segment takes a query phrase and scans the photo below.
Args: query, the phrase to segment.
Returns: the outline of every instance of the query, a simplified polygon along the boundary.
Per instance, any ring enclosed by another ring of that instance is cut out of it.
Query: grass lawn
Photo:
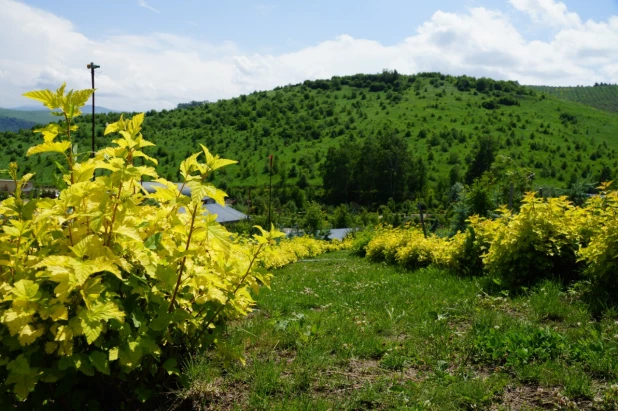
[[[618,341],[618,318],[615,311],[609,309],[603,318],[593,319],[575,293],[566,293],[556,284],[544,283],[522,296],[490,295],[484,292],[480,279],[458,277],[434,268],[408,272],[382,264],[375,264],[342,251],[291,265],[276,272],[271,291],[263,288],[257,299],[257,308],[249,317],[230,326],[228,340],[230,352],[244,352],[246,364],[223,361],[219,355],[209,354],[186,362],[184,372],[188,380],[186,390],[178,394],[188,399],[183,405],[213,409],[323,410],[334,409],[608,409],[618,409]]]

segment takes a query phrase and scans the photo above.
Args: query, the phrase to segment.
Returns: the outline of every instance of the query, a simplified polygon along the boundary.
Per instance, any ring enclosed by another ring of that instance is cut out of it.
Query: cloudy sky
[[[226,0],[112,0],[102,1],[58,0],[0,0],[0,107],[10,108],[30,104],[21,94],[31,89],[56,88],[65,80],[70,88],[90,88],[90,79],[86,64],[92,60],[101,66],[97,75],[97,104],[117,110],[140,110],[172,108],[178,103],[194,100],[212,101],[311,79],[358,73],[376,73],[387,67],[405,73],[429,71],[517,80],[522,84],[589,85],[598,82],[618,83],[618,0],[379,0]]]

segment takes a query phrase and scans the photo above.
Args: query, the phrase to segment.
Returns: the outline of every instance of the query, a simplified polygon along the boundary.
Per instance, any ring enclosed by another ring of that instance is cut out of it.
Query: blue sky
[[[94,39],[101,39],[110,34],[131,34],[144,35],[154,32],[167,32],[190,36],[214,43],[232,41],[246,52],[282,53],[308,46],[345,34],[358,38],[372,39],[387,45],[396,43],[413,33],[414,29],[427,20],[438,10],[450,12],[462,12],[469,8],[481,6],[490,9],[501,10],[512,15],[517,27],[529,38],[547,38],[551,31],[530,24],[505,0],[438,0],[434,1],[396,0],[284,0],[265,2],[247,0],[207,1],[195,0],[147,0],[146,4],[159,12],[155,12],[139,5],[137,1],[117,0],[95,1],[63,0],[37,0],[25,2],[71,20],[81,32]],[[618,15],[618,0],[565,0],[568,9],[578,14],[582,20],[592,19],[598,21],[606,20],[609,15]]]
[[[228,1],[114,0],[99,1],[55,0],[0,0],[0,38],[7,41],[0,42],[0,107],[15,107],[28,103],[20,94],[33,89],[56,88],[65,80],[70,88],[89,88],[89,75],[84,65],[91,60],[102,66],[97,75],[97,102],[106,107],[131,110],[173,108],[179,103],[194,100],[216,100],[312,79],[360,73],[375,73],[387,68],[410,74],[422,71],[438,71],[449,74],[481,76],[518,81],[523,84],[568,85],[585,85],[597,82],[618,82],[618,0],[437,0],[433,1],[375,0],[318,0]]]

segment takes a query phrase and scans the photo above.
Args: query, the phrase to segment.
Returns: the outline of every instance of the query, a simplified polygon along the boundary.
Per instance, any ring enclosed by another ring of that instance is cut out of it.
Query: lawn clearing
[[[341,251],[285,267],[275,273],[271,290],[263,289],[257,298],[257,309],[246,319],[231,325],[226,340],[230,352],[243,352],[247,363],[229,362],[211,354],[194,358],[185,364],[186,389],[178,394],[196,408],[289,410],[368,409],[616,409],[618,403],[618,341],[618,319],[615,311],[608,310],[604,318],[592,319],[585,305],[553,283],[545,282],[521,298],[486,294],[479,279],[458,277],[434,268],[408,272],[382,264],[375,264]]]

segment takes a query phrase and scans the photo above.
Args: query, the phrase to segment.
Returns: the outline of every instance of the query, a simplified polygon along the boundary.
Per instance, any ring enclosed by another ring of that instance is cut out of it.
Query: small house
[[[13,193],[14,192],[16,188],[16,184],[14,180],[10,179],[0,179],[0,191],[4,191],[6,192]],[[22,192],[27,193],[33,190],[33,185],[32,181],[27,181],[22,188]]]
[[[230,224],[245,220],[249,217],[243,213],[242,213],[228,205],[221,205],[217,203],[211,197],[204,197],[202,201],[205,214],[216,215],[216,221],[222,224]],[[147,192],[152,193],[156,192],[156,187],[163,187],[162,184],[155,182],[143,182],[142,186]],[[176,183],[179,189],[183,195],[189,196],[191,195],[191,191],[189,187],[185,186],[181,183]],[[181,207],[178,212],[184,213],[186,211]]]

